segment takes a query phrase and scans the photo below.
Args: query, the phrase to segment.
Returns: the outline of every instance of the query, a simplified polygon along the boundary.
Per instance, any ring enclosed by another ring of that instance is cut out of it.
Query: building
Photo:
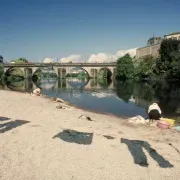
[[[150,38],[147,42],[147,46],[139,48],[136,51],[136,59],[138,59],[148,55],[152,55],[153,57],[157,57],[159,56],[159,52],[161,41],[162,43],[162,38],[160,37],[154,37]]]
[[[163,38],[159,37],[154,37],[150,38],[147,42],[147,46],[139,48],[136,51],[136,59],[138,59],[148,55],[152,55],[154,57],[158,57],[159,55],[159,51],[161,43],[163,39]],[[170,34],[164,35],[164,40],[165,39],[167,39],[180,40],[180,32],[175,32]]]
[[[162,38],[160,37],[153,37],[149,39],[147,43],[147,46],[152,46],[158,44],[160,44],[162,42]]]
[[[165,40],[166,39],[179,40],[180,40],[180,32],[175,32],[170,34],[164,35]]]

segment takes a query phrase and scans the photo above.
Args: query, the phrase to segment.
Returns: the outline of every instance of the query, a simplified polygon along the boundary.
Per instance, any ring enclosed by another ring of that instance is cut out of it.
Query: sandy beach
[[[97,180],[101,179],[106,180],[180,180],[180,133],[173,130],[162,130],[155,127],[151,127],[140,125],[134,125],[128,124],[126,120],[112,116],[90,112],[60,103],[44,97],[36,97],[26,94],[1,90],[0,93],[0,180],[93,180]],[[83,115],[91,118],[89,120],[84,118],[78,118]],[[60,105],[65,108],[55,108]]]

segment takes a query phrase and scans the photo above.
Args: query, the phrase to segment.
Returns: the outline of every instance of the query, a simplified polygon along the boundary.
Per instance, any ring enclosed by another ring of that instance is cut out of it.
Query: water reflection
[[[72,78],[68,78],[66,79],[58,79],[56,83],[56,89],[62,89],[66,88],[69,89],[96,89],[107,88],[109,87],[114,88],[113,83],[112,85],[112,80],[102,79],[101,80],[97,79],[84,79]]]
[[[9,81],[0,81],[0,89],[9,90],[15,91],[26,92],[31,92],[34,87],[36,87],[32,81],[33,80],[29,80],[25,79],[27,80],[23,80]]]
[[[48,78],[46,79],[41,79],[40,81],[36,82],[34,82],[36,86],[46,90],[51,89],[55,89],[56,87],[55,88],[57,80],[56,78]]]
[[[129,81],[125,82],[118,81],[116,84],[116,92],[118,97],[126,102],[129,102],[130,99],[131,101],[131,97],[133,94],[134,85],[133,82],[130,81],[129,83]]]
[[[139,83],[135,83],[131,81],[123,82],[112,80],[107,81],[107,79],[83,79],[81,80],[76,78],[60,79],[55,79],[42,79],[38,82],[33,82],[29,80],[13,81],[0,81],[0,89],[7,89],[17,91],[31,92],[34,88],[38,87],[42,87],[42,92],[50,96],[54,96],[58,97],[63,98],[71,103],[83,108],[95,111],[96,110],[102,112],[123,116],[129,117],[134,116],[139,114],[146,117],[147,113],[147,108],[151,102],[158,102],[162,110],[164,117],[168,117],[180,120],[180,85],[171,82],[167,83],[163,82]]]
[[[67,78],[66,80],[64,79],[68,84],[68,86],[66,87],[71,88],[78,89],[82,89],[87,85],[89,80],[88,79],[84,79],[72,78]]]

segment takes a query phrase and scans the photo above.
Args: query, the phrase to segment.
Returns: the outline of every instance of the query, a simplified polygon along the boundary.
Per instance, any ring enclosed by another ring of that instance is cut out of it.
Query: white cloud
[[[81,61],[81,55],[75,54],[71,54],[73,55],[70,55],[67,57],[62,58],[58,61],[62,63],[67,63],[71,61],[72,62],[77,62]]]
[[[45,58],[43,62],[44,63],[50,63],[54,62],[53,59],[49,58]]]
[[[110,54],[106,53],[104,53],[92,54],[89,58],[87,62],[100,62],[98,63],[107,62],[113,62],[117,60],[118,58],[123,56],[128,53],[129,53],[131,57],[134,57],[136,54],[136,49],[138,48],[132,48],[134,49],[122,50],[117,51],[115,55]]]
[[[117,57],[121,57],[128,53],[129,53],[131,57],[134,57],[136,54],[136,49],[138,48],[132,48],[134,49],[122,50],[117,51],[116,56]]]
[[[136,54],[136,49],[138,48],[131,48],[133,49],[123,50],[119,50],[114,54],[105,53],[91,54],[89,58],[86,62],[92,62],[90,63],[96,62],[94,63],[110,62],[115,62],[118,58],[123,56],[128,53],[129,53],[131,57],[134,57]],[[67,57],[64,57],[59,60],[59,62],[66,63],[71,61],[72,62],[82,62],[82,60],[81,55],[77,54],[73,54]]]
[[[112,61],[115,61],[116,59],[114,55],[103,53],[100,53],[96,54],[92,54],[89,58],[87,62],[91,62],[92,63],[94,62],[97,63],[95,62],[100,63]]]

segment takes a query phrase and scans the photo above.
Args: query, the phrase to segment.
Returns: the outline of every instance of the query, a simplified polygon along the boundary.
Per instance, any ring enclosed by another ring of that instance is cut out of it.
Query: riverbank
[[[124,120],[116,117],[90,112],[71,106],[65,105],[62,103],[55,102],[48,98],[29,96],[31,95],[15,92],[11,92],[0,90],[0,134],[0,180],[8,180],[12,179],[17,180],[39,180],[43,179],[54,180],[59,179],[68,180],[72,179],[77,180],[97,180],[101,179],[110,180],[138,180],[143,179],[164,180],[179,179],[180,175],[180,141],[179,137],[180,133],[172,130],[161,130],[156,127],[136,126],[130,125]],[[80,118],[81,115],[89,117],[91,119]],[[77,132],[85,132],[80,134]]]

